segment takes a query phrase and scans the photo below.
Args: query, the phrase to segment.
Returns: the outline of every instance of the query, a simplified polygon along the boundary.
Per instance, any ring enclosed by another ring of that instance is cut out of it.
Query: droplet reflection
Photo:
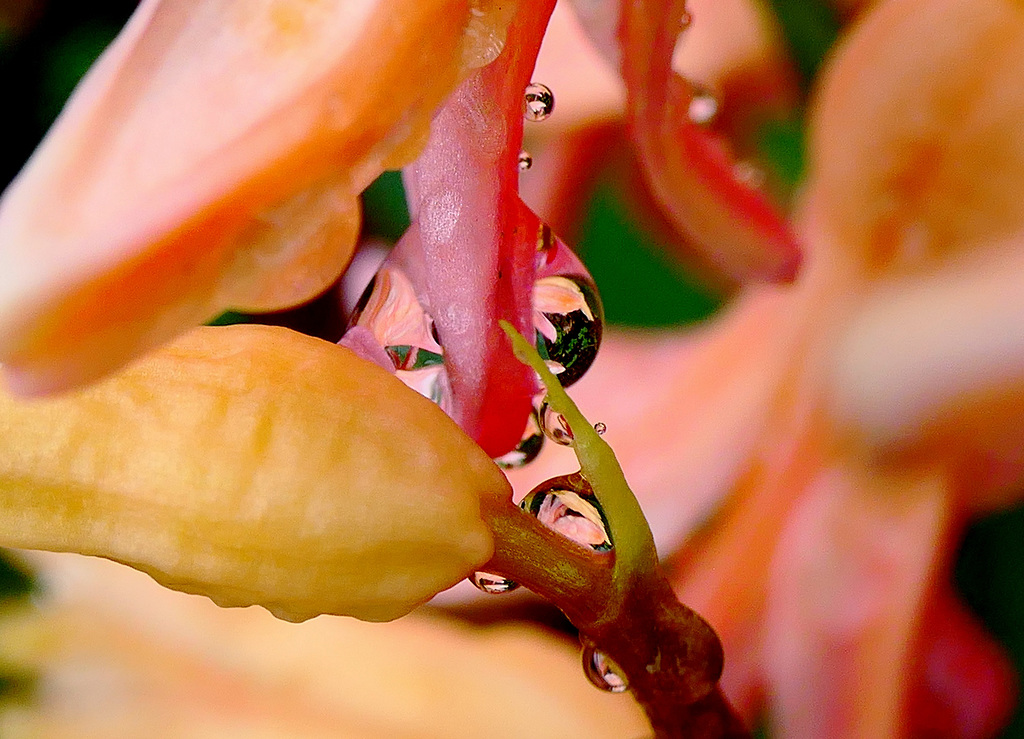
[[[553,111],[554,105],[554,97],[552,91],[545,85],[538,83],[532,83],[527,86],[524,95],[524,116],[527,120],[537,122],[542,121],[549,117]]]
[[[569,387],[581,378],[596,359],[603,331],[602,310],[596,289],[592,282],[583,277],[567,275],[549,275],[536,280],[533,289],[533,321],[536,332],[536,344],[538,352],[557,376],[563,387]]]
[[[628,681],[625,675],[616,663],[609,657],[599,650],[591,646],[586,646],[582,654],[582,660],[584,672],[592,684],[599,689],[612,693],[621,693],[628,690]]]
[[[520,503],[520,507],[533,515],[544,525],[571,540],[595,551],[610,551],[612,545],[603,511],[589,484],[582,476],[577,474],[554,478],[543,483],[528,494]]]
[[[470,580],[477,588],[486,593],[491,594],[502,594],[513,591],[519,587],[519,584],[507,578],[482,571],[479,571],[474,573]]]
[[[552,441],[563,446],[571,446],[574,440],[573,432],[565,418],[551,407],[546,400],[541,403],[538,413],[540,427],[546,437]]]

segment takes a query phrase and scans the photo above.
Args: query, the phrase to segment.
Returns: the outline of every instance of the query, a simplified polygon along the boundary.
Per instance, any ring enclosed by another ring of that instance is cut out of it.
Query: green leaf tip
[[[617,583],[624,585],[632,578],[632,574],[656,566],[657,556],[650,528],[634,495],[628,485],[612,449],[596,431],[569,396],[534,347],[508,321],[500,320],[499,324],[509,338],[516,358],[536,371],[547,392],[546,400],[552,409],[564,417],[573,436],[572,447],[580,464],[582,473],[592,487],[605,514],[615,554],[614,577]]]

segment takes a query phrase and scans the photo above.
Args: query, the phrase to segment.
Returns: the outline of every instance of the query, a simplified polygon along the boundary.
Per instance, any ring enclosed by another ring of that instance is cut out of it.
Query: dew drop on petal
[[[502,576],[480,571],[476,571],[470,579],[474,586],[486,593],[491,594],[501,594],[513,591],[519,587],[519,584],[509,579]]]
[[[565,418],[551,407],[547,400],[543,400],[537,413],[541,430],[548,439],[562,446],[572,446],[574,439],[573,432]]]
[[[588,645],[583,651],[582,656],[583,669],[586,676],[594,686],[604,691],[615,693],[625,692],[629,688],[627,679],[619,666],[601,651]]]
[[[444,362],[444,352],[439,342],[433,319],[423,308],[412,284],[402,270],[393,265],[381,268],[371,281],[357,303],[349,323],[349,328],[359,326],[370,331],[392,362],[397,377],[410,387],[436,403],[447,412],[451,411],[451,390]]]
[[[537,518],[543,525],[573,541],[592,550],[602,552],[612,550],[612,545],[604,513],[589,484],[577,474],[550,479],[532,490],[520,503],[520,507]]]
[[[554,107],[554,97],[552,91],[545,85],[538,83],[530,83],[526,88],[524,95],[524,116],[527,120],[536,122],[544,120],[550,116]]]
[[[540,425],[538,410],[534,408],[527,420],[527,424],[520,442],[513,450],[502,456],[494,459],[495,463],[502,469],[514,469],[527,465],[537,457],[542,449],[545,437]]]
[[[606,424],[602,422],[598,422],[594,424],[595,431],[598,435],[602,435],[606,432],[607,428]]]
[[[717,98],[710,90],[695,86],[693,95],[688,106],[688,116],[691,122],[697,125],[705,127],[709,126],[714,122],[719,110],[719,103]]]
[[[684,10],[682,15],[680,18],[680,24],[681,30],[686,30],[692,25],[693,21],[693,15],[689,10]]]
[[[533,289],[533,321],[536,334],[536,347],[541,357],[546,360],[564,387],[569,387],[581,378],[596,359],[603,331],[603,310],[594,284],[583,277],[568,275],[550,275],[536,280]]]
[[[533,160],[532,156],[527,151],[523,150],[518,154],[518,168],[522,171],[528,170],[532,167]]]

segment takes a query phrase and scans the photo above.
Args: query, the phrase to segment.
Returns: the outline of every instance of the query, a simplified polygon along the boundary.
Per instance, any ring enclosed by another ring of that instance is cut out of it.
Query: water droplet
[[[360,326],[370,331],[393,364],[396,376],[410,387],[436,403],[448,413],[451,409],[451,390],[444,364],[444,352],[438,340],[433,318],[422,307],[411,282],[402,270],[394,266],[387,266],[380,269],[367,287],[353,311],[349,327]]]
[[[524,99],[524,117],[530,121],[542,121],[549,117],[553,111],[554,105],[554,97],[552,91],[545,85],[538,83],[530,83],[525,90]]]
[[[621,693],[628,690],[628,681],[624,673],[615,662],[601,651],[591,646],[586,646],[583,651],[582,658],[584,673],[593,685],[602,690],[613,693]]]
[[[502,576],[480,571],[476,571],[472,576],[471,581],[477,588],[486,593],[491,594],[501,594],[513,591],[519,587],[519,584],[509,579]]]
[[[552,275],[535,280],[533,291],[533,321],[536,332],[536,345],[538,352],[548,363],[564,387],[569,387],[582,377],[596,359],[603,331],[603,312],[596,289],[590,281],[582,277],[562,275]]]
[[[607,428],[606,424],[602,422],[598,422],[594,424],[595,431],[598,435],[602,435],[606,432]]]
[[[682,15],[680,21],[681,30],[687,30],[693,22],[693,15],[689,10],[684,10]]]
[[[753,189],[757,189],[763,186],[766,180],[766,175],[764,171],[754,163],[744,160],[736,163],[733,168],[733,173],[735,178],[742,183]]]
[[[557,243],[557,240],[549,226],[542,222],[538,231],[536,249],[538,253],[545,254],[550,254],[554,249]]]
[[[711,91],[695,85],[693,96],[690,101],[688,109],[688,115],[691,122],[697,125],[707,127],[713,123],[719,111],[719,101]]]
[[[551,407],[545,399],[541,404],[538,415],[541,430],[546,437],[552,441],[563,446],[571,446],[574,440],[573,432],[565,418]]]
[[[527,151],[523,150],[518,154],[518,168],[522,171],[528,170],[531,168],[533,161],[532,157]]]
[[[589,484],[580,474],[552,478],[535,488],[520,502],[520,507],[533,515],[544,525],[571,540],[595,551],[609,551],[612,546],[605,517],[598,501]]]
[[[538,411],[535,407],[529,416],[521,441],[512,451],[494,460],[497,465],[504,469],[512,469],[521,467],[533,461],[538,455],[542,449],[545,437],[540,425]]]

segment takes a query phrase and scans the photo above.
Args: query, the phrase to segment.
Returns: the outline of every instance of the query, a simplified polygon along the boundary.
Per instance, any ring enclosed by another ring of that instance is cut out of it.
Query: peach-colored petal
[[[995,241],[1024,232],[1024,201],[1018,196],[1024,171],[1024,89],[1020,82],[1020,60],[1024,54],[1024,5],[1008,0],[909,0],[881,3],[871,10],[836,56],[817,99],[811,144],[811,189],[823,198],[828,229],[835,239],[820,246],[843,254],[870,269],[914,269],[923,264],[930,266],[977,243]]]
[[[484,737],[491,739],[630,739],[651,733],[638,707],[627,695],[611,696],[591,687],[580,670],[578,647],[561,638],[517,624],[480,629],[416,615],[391,624],[367,624],[328,616],[298,625],[278,622],[258,610],[221,610],[206,601],[163,590],[132,571],[102,561],[48,557],[43,566],[50,596],[39,616],[0,617],[0,653],[5,663],[37,668],[43,671],[38,701],[24,710],[5,706],[0,722],[4,737],[39,736],[81,739],[135,736],[285,739],[452,739]]]
[[[0,357],[19,374],[19,391],[45,392],[90,381],[137,354],[230,307],[268,309],[302,301],[330,283],[349,260],[358,223],[356,195],[384,168],[406,163],[421,146],[432,110],[453,87],[464,64],[488,61],[497,53],[512,4],[461,0],[258,0],[147,0],[80,86],[50,134],[0,203]]]
[[[1024,250],[1021,243],[1012,242],[959,258],[942,270],[924,277],[906,277],[881,283],[869,294],[844,331],[835,354],[830,396],[834,413],[848,435],[852,435],[877,458],[899,459],[925,453],[970,465],[972,504],[992,505],[1018,493],[1018,482],[1024,474],[1024,432],[1019,421],[1024,413],[1024,281]]]
[[[492,555],[492,537],[480,518],[480,496],[512,494],[498,467],[435,406],[409,390],[390,373],[338,346],[276,327],[234,326],[197,330],[91,388],[54,399],[26,401],[0,395],[0,544],[7,546],[86,553],[111,558],[143,570],[170,587],[207,595],[222,605],[263,605],[285,619],[302,620],[327,611],[378,621],[397,617],[468,575]]]
[[[922,606],[933,581],[949,519],[949,495],[941,477],[927,471],[888,479],[873,478],[851,469],[829,468],[810,486],[786,528],[781,545],[773,561],[766,627],[766,666],[772,687],[772,715],[780,737],[898,737],[904,728],[902,710],[914,677],[909,673]]]

